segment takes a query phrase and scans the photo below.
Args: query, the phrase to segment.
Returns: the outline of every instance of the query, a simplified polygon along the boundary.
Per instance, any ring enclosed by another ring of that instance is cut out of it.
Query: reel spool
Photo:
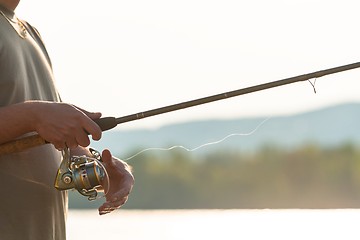
[[[90,148],[90,150],[94,157],[80,156],[76,156],[70,157],[70,152],[68,148],[63,151],[63,159],[57,172],[54,185],[56,189],[61,190],[75,189],[81,194],[88,197],[88,201],[95,200],[98,194],[98,190],[104,189],[105,196],[108,191],[109,187],[109,182],[108,175],[105,168],[101,163],[101,158],[100,153]]]

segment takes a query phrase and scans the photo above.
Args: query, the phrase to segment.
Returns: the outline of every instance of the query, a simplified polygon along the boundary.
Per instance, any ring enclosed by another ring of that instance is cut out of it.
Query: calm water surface
[[[138,240],[148,239],[165,240],[204,239],[208,240],[231,239],[274,239],[278,240],[331,239],[360,239],[359,225],[360,221],[360,209],[338,209],[334,210],[118,210],[117,212],[99,217],[96,210],[70,210],[68,217],[68,240],[83,239],[90,240],[107,239]]]

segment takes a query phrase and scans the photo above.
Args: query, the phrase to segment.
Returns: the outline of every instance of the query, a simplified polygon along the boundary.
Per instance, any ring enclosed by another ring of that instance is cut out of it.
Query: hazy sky
[[[87,0],[60,1],[22,0],[17,10],[17,15],[28,21],[40,31],[51,55],[58,86],[64,100],[89,110],[100,111],[106,116],[122,116],[197,98],[238,89],[262,83],[360,61],[359,0],[286,0],[254,0],[250,1],[210,0],[140,0],[136,1],[106,0],[101,1]],[[212,118],[232,118],[252,116],[271,116],[275,114],[291,114],[347,101],[360,101],[360,68],[346,72],[319,78],[316,83],[317,94],[314,93],[310,83],[304,82],[226,100],[124,124],[121,129],[159,126],[170,123]]]

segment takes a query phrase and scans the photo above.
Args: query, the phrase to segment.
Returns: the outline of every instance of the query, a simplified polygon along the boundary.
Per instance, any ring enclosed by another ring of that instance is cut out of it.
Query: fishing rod
[[[251,93],[264,90],[311,79],[316,79],[328,75],[354,69],[360,67],[360,62],[350,64],[327,69],[314,72],[297,76],[275,81],[249,87],[227,92],[201,98],[166,106],[117,118],[113,117],[106,117],[95,120],[103,132],[104,131],[114,128],[120,124],[145,118],[170,112],[187,108],[204,104]],[[23,151],[24,150],[33,147],[49,143],[37,134],[5,143],[0,146],[0,155]]]

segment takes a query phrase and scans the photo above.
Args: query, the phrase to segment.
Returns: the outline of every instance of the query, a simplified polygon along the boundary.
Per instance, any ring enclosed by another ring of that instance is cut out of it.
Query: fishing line
[[[314,82],[313,84],[309,78],[308,82],[312,85],[315,95],[317,93],[316,90],[315,86],[317,78],[316,79],[315,77]]]
[[[148,148],[144,149],[129,157],[125,159],[124,160],[124,161],[128,161],[145,152],[152,151],[170,151],[174,149],[182,149],[188,152],[193,152],[207,146],[219,144],[223,142],[229,138],[237,136],[249,136],[253,134],[268,121],[271,117],[268,117],[259,124],[251,131],[247,133],[232,133],[228,135],[227,135],[221,139],[216,141],[205,143],[194,148],[188,148],[181,145],[176,145],[166,148],[156,147]]]

